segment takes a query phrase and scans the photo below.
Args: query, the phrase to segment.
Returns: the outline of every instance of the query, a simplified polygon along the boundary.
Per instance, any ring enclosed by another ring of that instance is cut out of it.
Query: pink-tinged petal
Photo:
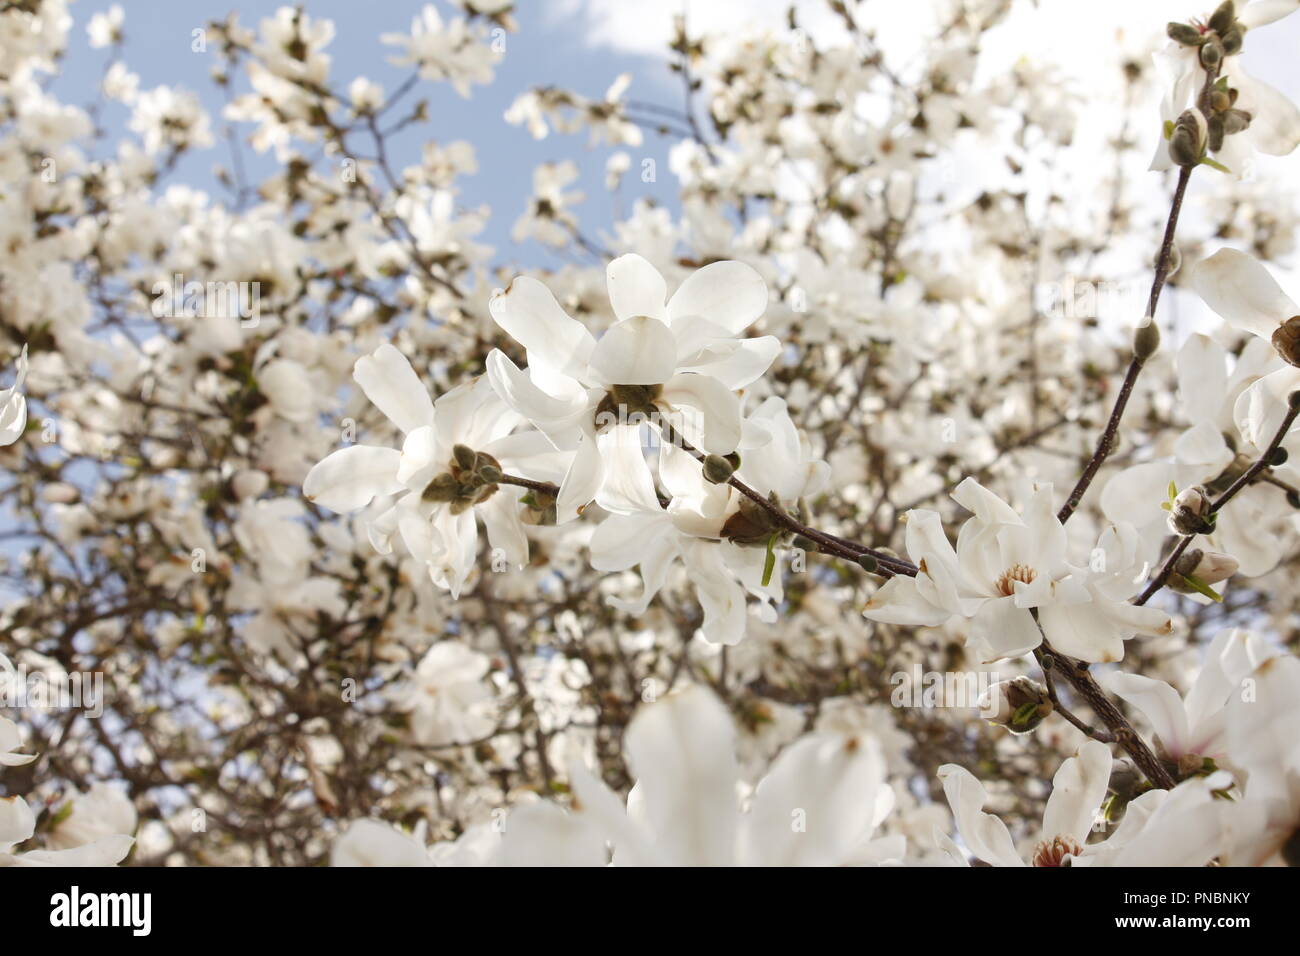
[[[768,304],[768,292],[765,281],[752,267],[737,261],[714,262],[698,270],[687,278],[668,302],[669,323],[676,329],[693,317],[703,318],[733,334],[743,331],[762,315]]]
[[[1189,740],[1189,730],[1186,710],[1182,698],[1174,688],[1165,682],[1137,674],[1115,671],[1098,675],[1098,680],[1106,690],[1126,701],[1144,715],[1168,754],[1176,758],[1185,753]]]
[[[666,317],[665,302],[667,295],[666,284],[661,274],[644,258],[635,254],[627,254],[610,262],[606,269],[608,295],[615,315],[620,320],[643,316],[665,321]]]
[[[673,376],[676,366],[676,343],[672,333],[664,323],[656,319],[645,317],[635,317],[618,322],[604,334],[596,345],[590,357],[590,371],[595,380],[604,385],[657,385],[665,383]]]
[[[1021,867],[1026,865],[1017,852],[1007,827],[999,818],[982,811],[989,797],[981,782],[962,767],[954,764],[944,764],[937,772],[963,841],[977,858],[994,866]]]
[[[419,427],[432,425],[434,420],[434,408],[428,392],[407,359],[391,344],[380,345],[371,355],[360,357],[354,365],[353,377],[371,402],[396,426],[406,434]]]
[[[361,445],[353,445],[334,451],[310,470],[303,483],[303,493],[306,498],[322,506],[341,513],[355,511],[366,506],[376,496],[394,494],[405,489],[396,477],[400,464],[400,453],[395,449]]]
[[[707,453],[725,455],[735,451],[740,441],[742,430],[739,398],[724,385],[711,377],[687,373],[674,376],[666,382],[661,393],[661,407],[665,402],[677,415],[673,415],[671,421],[686,437]]]
[[[1271,337],[1281,323],[1300,312],[1296,305],[1283,291],[1264,266],[1251,256],[1226,247],[1190,269],[1189,284],[1209,307],[1236,328],[1267,338]]]
[[[1042,836],[1049,841],[1059,837],[1068,837],[1081,846],[1086,843],[1101,803],[1107,793],[1113,756],[1106,745],[1094,740],[1088,740],[1081,745],[1076,756],[1065,760],[1053,779],[1053,787],[1045,807]]]
[[[489,302],[489,311],[498,325],[527,351],[531,359],[534,355],[552,367],[576,379],[581,379],[589,357],[596,343],[583,325],[566,314],[545,284],[524,275],[514,279],[506,289],[493,295]]]
[[[869,839],[875,824],[876,796],[884,784],[884,763],[876,740],[833,733],[817,733],[803,737],[783,750],[755,790],[749,811],[744,818],[740,848],[742,864],[765,866],[833,866],[842,864]],[[798,819],[804,827],[791,825]]]
[[[665,857],[680,865],[729,865],[735,862],[738,769],[735,758],[735,731],[729,712],[707,688],[695,686],[644,707],[636,713],[623,736],[628,768],[636,779],[645,823]]]

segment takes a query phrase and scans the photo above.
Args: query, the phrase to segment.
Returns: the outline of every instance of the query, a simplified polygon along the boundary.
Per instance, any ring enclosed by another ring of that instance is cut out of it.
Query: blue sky
[[[589,196],[579,213],[585,230],[596,234],[613,219],[613,204],[602,186],[605,160],[615,149],[604,147],[586,150],[586,135],[555,135],[536,142],[525,128],[508,125],[502,116],[517,95],[538,85],[554,85],[599,98],[617,75],[626,71],[634,76],[630,96],[678,108],[683,100],[681,83],[667,69],[667,52],[652,56],[590,41],[591,20],[581,4],[525,2],[516,13],[519,31],[506,36],[506,49],[492,85],[473,87],[471,99],[461,98],[449,84],[422,81],[404,102],[427,98],[432,122],[403,132],[394,141],[393,159],[399,164],[417,162],[421,145],[430,138],[443,143],[462,138],[474,145],[480,172],[458,181],[465,206],[490,205],[493,215],[480,240],[496,248],[495,261],[550,265],[560,261],[537,243],[514,244],[509,230],[531,195],[532,169],[541,162],[573,158],[582,166],[583,179],[577,186]],[[188,158],[168,181],[187,183],[227,197],[211,172],[216,165],[230,166],[229,150],[221,137],[223,94],[210,79],[210,70],[222,61],[213,44],[206,53],[191,52],[191,31],[234,10],[249,29],[284,4],[270,0],[203,0],[181,3],[125,0],[125,64],[140,77],[142,89],[164,84],[195,91],[212,116],[215,145]],[[410,73],[386,62],[397,50],[380,42],[381,33],[407,33],[423,1],[361,2],[354,0],[310,0],[304,5],[308,16],[334,20],[337,34],[327,50],[332,57],[331,83],[340,91],[356,75],[365,75],[392,92]],[[110,0],[78,0],[71,9],[76,25],[70,37],[68,57],[52,88],[65,102],[85,106],[94,98],[109,51],[89,47],[84,26],[95,13],[109,9]],[[654,157],[662,174],[655,183],[644,184],[633,176],[638,194],[672,205],[676,189],[666,167],[669,140],[648,133],[643,145],[631,151],[636,161]],[[114,105],[102,115],[112,143],[126,134],[127,109]],[[277,167],[273,155],[259,156],[246,147],[243,155],[252,182]],[[445,16],[456,11],[448,3],[435,4]]]

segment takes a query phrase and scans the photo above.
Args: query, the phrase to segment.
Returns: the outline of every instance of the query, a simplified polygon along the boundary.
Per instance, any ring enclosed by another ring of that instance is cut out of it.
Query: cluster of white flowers
[[[1295,622],[1300,612],[1300,309],[1282,288],[1300,209],[1266,173],[1300,144],[1300,109],[1244,71],[1258,29],[1295,27],[1300,0],[1231,1],[1166,26],[1135,12],[1085,97],[1062,65],[1032,51],[1006,66],[992,54],[1042,11],[1015,0],[935,0],[915,58],[894,57],[872,4],[835,4],[834,30],[749,24],[724,36],[695,36],[679,21],[671,48],[675,105],[621,76],[584,93],[547,86],[501,100],[502,133],[553,147],[584,130],[595,159],[561,156],[515,176],[525,194],[503,221],[465,199],[479,156],[412,91],[442,83],[464,98],[488,95],[517,15],[509,0],[426,4],[405,31],[377,36],[374,76],[336,77],[338,25],[287,6],[245,28],[234,14],[201,30],[233,136],[221,147],[204,99],[177,83],[149,88],[123,62],[132,35],[122,6],[85,13],[90,46],[107,58],[100,92],[124,118],[115,141],[101,112],[62,104],[48,83],[75,27],[64,0],[37,0],[0,9],[0,375],[0,707],[0,864],[586,865],[1251,865],[1300,861],[1300,667]],[[215,192],[181,180],[192,157],[219,156]],[[603,178],[617,212],[603,224],[593,206]],[[655,177],[650,137],[674,140]]]

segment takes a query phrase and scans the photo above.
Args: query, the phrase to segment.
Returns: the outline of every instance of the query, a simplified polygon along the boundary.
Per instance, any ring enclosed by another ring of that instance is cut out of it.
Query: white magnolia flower
[[[414,835],[409,835],[383,822],[369,819],[353,820],[332,846],[330,864],[334,867],[429,867],[434,865],[424,841],[425,822],[421,820]]]
[[[13,851],[16,846],[31,838],[35,831],[36,814],[20,796],[0,798],[0,866],[42,866],[95,867],[112,866],[120,862],[129,852],[134,842],[133,838],[116,832],[101,836],[91,842],[68,849],[56,850],[37,850],[19,854]]]
[[[1282,290],[1263,265],[1247,254],[1225,248],[1197,264],[1189,276],[1191,286],[1210,307],[1233,326],[1272,342],[1287,364],[1259,379],[1238,396],[1234,411],[1236,422],[1244,437],[1259,448],[1266,447],[1281,426],[1287,413],[1289,396],[1300,388],[1300,309]]]
[[[883,783],[884,767],[878,744],[872,738],[819,731],[801,738],[780,753],[744,808],[739,804],[735,729],[728,709],[706,688],[692,687],[644,707],[629,724],[623,742],[629,768],[637,781],[625,804],[580,763],[570,768],[577,809],[567,814],[550,804],[540,804],[513,812],[506,825],[499,862],[534,864],[562,862],[600,866],[606,860],[605,842],[612,844],[614,865],[789,865],[822,866],[880,861],[882,848],[871,841],[872,834],[893,805],[893,792]]]
[[[70,809],[65,813],[61,811],[55,814],[58,821],[47,837],[47,845],[53,850],[66,850],[93,844],[100,840],[117,835],[133,836],[138,822],[137,812],[131,800],[122,790],[98,781],[86,793],[77,793],[72,797]]]
[[[1105,561],[1077,569],[1067,564],[1065,530],[1055,514],[1051,485],[1038,487],[1023,516],[971,478],[964,479],[951,496],[975,515],[960,530],[955,551],[947,539],[938,513],[915,510],[907,514],[906,539],[908,554],[920,569],[915,577],[895,575],[874,594],[863,613],[871,620],[914,626],[939,626],[955,615],[970,619],[969,643],[988,661],[1022,656],[1041,644],[1040,621],[1055,649],[1088,662],[1121,659],[1124,640],[1136,633],[1168,633],[1172,623],[1163,611],[1129,605],[1126,600],[1133,588],[1131,571],[1136,555],[1136,536],[1131,529],[1109,529],[1098,544]]]
[[[400,709],[408,713],[412,737],[422,745],[435,746],[472,741],[490,731],[495,725],[494,695],[486,681],[491,659],[454,639],[437,642],[425,655],[410,680],[393,688],[390,693]]]
[[[12,721],[6,718],[0,717],[0,766],[22,766],[36,759],[36,755],[18,753],[19,748],[23,746],[21,736],[17,725]],[[0,669],[9,662],[0,654]]]
[[[664,279],[649,262],[637,255],[625,255],[608,264],[606,281],[617,322],[597,341],[584,326],[566,314],[543,283],[521,276],[489,301],[494,320],[528,351],[529,369],[520,371],[500,350],[488,356],[488,375],[504,402],[547,434],[559,448],[577,452],[559,492],[558,521],[570,520],[593,499],[609,510],[624,513],[652,508],[655,500],[636,422],[666,420],[707,453],[729,454],[741,441],[741,410],[736,392],[763,376],[781,348],[775,337],[743,338],[739,335],[761,315],[767,305],[767,285],[751,267],[735,261],[716,262],[694,272],[669,299]]]
[[[390,58],[389,62],[399,66],[412,65],[418,67],[421,77],[428,80],[447,79],[462,97],[469,97],[471,85],[489,83],[493,77],[493,67],[500,55],[491,47],[481,42],[466,20],[458,17],[445,22],[434,5],[427,3],[413,20],[410,34],[385,33],[380,36],[381,42],[402,48],[402,55]]]
[[[659,479],[672,500],[663,508],[655,498],[652,508],[606,517],[591,536],[591,565],[601,571],[623,571],[639,565],[644,587],[638,601],[611,598],[611,604],[631,614],[642,614],[666,581],[674,561],[682,560],[704,612],[699,635],[712,644],[734,645],[746,634],[746,591],[760,600],[760,615],[770,623],[776,620],[775,606],[784,598],[780,573],[773,573],[763,585],[769,531],[750,522],[751,501],[728,484],[714,484],[705,480],[700,462],[683,450],[665,442],[660,447]],[[790,419],[783,400],[771,396],[745,421],[742,460],[736,476],[765,497],[774,493],[786,507],[821,490],[827,482],[829,469],[826,463],[812,458],[809,445]]]
[[[27,374],[28,368],[27,346],[25,344],[16,364],[16,371],[14,384],[0,393],[0,446],[12,445],[25,431],[27,420],[27,405],[25,397],[21,390]]]
[[[1220,656],[1223,668],[1234,691],[1228,700],[1227,749],[1243,781],[1243,796],[1228,805],[1222,821],[1223,861],[1226,865],[1300,864],[1300,739],[1294,731],[1300,724],[1300,658],[1277,652],[1249,633],[1236,631]]]
[[[367,445],[351,445],[336,451],[313,467],[302,484],[306,498],[341,513],[361,510],[378,497],[397,496],[396,502],[367,523],[371,542],[381,554],[391,553],[394,533],[414,558],[427,564],[433,582],[458,596],[477,559],[476,510],[484,519],[490,544],[511,564],[521,567],[527,561],[528,543],[518,505],[521,489],[497,484],[503,470],[549,481],[552,471],[534,472],[528,466],[545,465],[553,450],[544,437],[536,433],[510,434],[521,419],[503,406],[484,377],[459,386],[433,402],[405,356],[386,343],[356,362],[353,377],[373,404],[406,435],[401,450]]]
[[[1250,124],[1242,131],[1226,135],[1221,149],[1215,151],[1218,160],[1239,176],[1245,174],[1247,161],[1253,151],[1279,156],[1288,155],[1300,144],[1300,109],[1273,87],[1250,76],[1241,64],[1239,54],[1244,47],[1239,46],[1223,58],[1219,75],[1226,90],[1236,90],[1234,99],[1223,107],[1248,115]],[[1161,105],[1161,119],[1166,124],[1176,122],[1183,111],[1195,105],[1206,76],[1200,62],[1200,48],[1172,41],[1153,57],[1158,71],[1163,77],[1167,91]],[[1249,46],[1249,32],[1279,20],[1300,8],[1298,0],[1239,0],[1235,5],[1235,19],[1238,32]],[[1173,165],[1167,142],[1161,139],[1151,169],[1168,169]],[[1209,12],[1202,7],[1197,13],[1206,14],[1204,22],[1197,21],[1195,28],[1204,37],[1209,31]]]
[[[1126,701],[1145,716],[1155,733],[1155,740],[1159,754],[1178,765],[1178,775],[1182,776],[1201,771],[1207,758],[1218,763],[1225,758],[1225,706],[1234,687],[1221,666],[1221,657],[1236,633],[1226,629],[1216,637],[1207,652],[1204,664],[1185,698],[1166,682],[1138,674],[1115,671],[1099,673],[1098,679],[1105,689]]]
[[[1026,863],[1001,819],[982,810],[989,797],[981,782],[964,768],[954,764],[943,765],[938,771],[959,832],[966,845],[976,857],[994,866],[1064,866],[1082,854],[1108,788],[1112,759],[1108,746],[1096,741],[1084,741],[1076,755],[1064,761],[1054,777],[1039,836],[1033,842],[1030,865]]]
[[[1242,441],[1232,448],[1224,437],[1238,431],[1233,417],[1238,398],[1281,365],[1269,343],[1256,339],[1248,343],[1229,374],[1225,349],[1209,338],[1200,334],[1189,336],[1176,357],[1179,417],[1191,424],[1169,447],[1171,454],[1131,466],[1113,475],[1103,488],[1099,502],[1109,520],[1134,524],[1147,546],[1143,557],[1155,564],[1169,513],[1161,507],[1169,501],[1170,484],[1180,492],[1202,485],[1224,491],[1240,466],[1257,456],[1260,449]],[[1267,486],[1250,486],[1234,497],[1221,512],[1213,532],[1206,537],[1209,546],[1236,557],[1241,574],[1254,577],[1272,569],[1284,552],[1285,542],[1279,534],[1262,535],[1256,530],[1263,525],[1273,525],[1280,494]]]

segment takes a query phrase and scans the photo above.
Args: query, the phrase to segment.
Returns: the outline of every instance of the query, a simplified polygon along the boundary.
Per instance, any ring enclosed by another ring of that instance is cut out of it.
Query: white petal
[[[729,865],[734,863],[737,819],[735,735],[730,713],[711,692],[701,687],[692,687],[638,710],[623,736],[627,763],[640,788],[646,822],[668,858],[681,865]]]
[[[577,450],[561,485],[557,498],[557,524],[562,524],[575,518],[595,497],[602,487],[605,477],[605,466],[594,435],[585,435],[579,442]]]
[[[583,325],[566,314],[543,283],[523,275],[514,279],[506,289],[493,295],[489,302],[489,311],[498,325],[527,351],[531,361],[534,356],[575,379],[580,379],[596,342]]]
[[[401,457],[396,449],[362,445],[353,445],[334,451],[310,470],[303,483],[304,496],[322,506],[341,513],[358,510],[368,504],[375,496],[393,494],[405,489],[396,479]]]
[[[785,749],[756,788],[750,810],[742,823],[741,862],[750,865],[777,866],[832,866],[841,864],[869,837],[873,829],[877,793],[883,788],[884,765],[875,739],[852,738],[839,734],[819,733],[807,735]]]
[[[1234,406],[1234,418],[1244,438],[1259,448],[1266,448],[1283,424],[1288,410],[1289,395],[1300,387],[1300,370],[1290,365],[1262,377],[1242,392]]]
[[[969,771],[955,764],[945,764],[939,768],[938,773],[962,839],[976,857],[994,866],[1016,867],[1025,865],[1016,850],[1006,825],[995,816],[982,811],[988,798],[985,788]]]
[[[1190,271],[1189,284],[1208,306],[1236,328],[1267,338],[1271,337],[1280,324],[1300,311],[1263,266],[1253,257],[1232,249],[1225,248],[1197,264]]]
[[[692,317],[704,318],[734,334],[744,330],[761,316],[768,304],[768,292],[764,280],[752,267],[737,261],[714,262],[696,271],[684,281],[668,303],[669,323],[675,327]]]
[[[665,321],[666,317],[665,302],[667,295],[666,284],[661,274],[644,258],[635,254],[628,254],[612,260],[606,268],[607,287],[611,305],[616,316],[620,320],[643,316]]]
[[[634,317],[619,322],[608,330],[597,343],[590,357],[591,374],[603,385],[657,385],[665,383],[673,376],[676,366],[676,343],[671,330],[660,320],[644,317]]]
[[[432,425],[434,416],[433,405],[427,390],[406,358],[390,343],[378,347],[371,355],[361,357],[354,365],[353,376],[371,402],[404,433],[422,426]]]
[[[660,400],[682,414],[685,420],[678,422],[675,415],[672,423],[689,439],[707,453],[725,455],[737,450],[742,432],[739,398],[723,384],[708,376],[687,373],[674,376],[665,383]]]
[[[1053,780],[1053,786],[1044,813],[1043,836],[1047,841],[1059,837],[1070,837],[1081,845],[1086,842],[1109,783],[1112,758],[1107,746],[1095,740],[1088,740],[1081,745],[1077,755],[1063,762]]]

